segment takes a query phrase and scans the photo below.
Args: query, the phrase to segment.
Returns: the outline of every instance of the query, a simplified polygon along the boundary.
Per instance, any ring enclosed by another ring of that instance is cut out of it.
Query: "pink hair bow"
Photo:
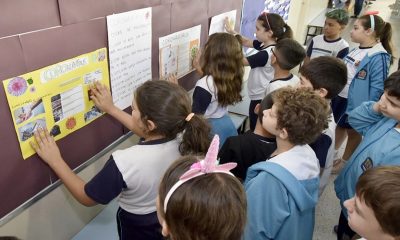
[[[180,180],[190,179],[203,174],[212,173],[218,172],[229,173],[230,170],[236,167],[237,163],[228,163],[220,165],[218,165],[218,159],[217,161],[218,156],[219,144],[219,136],[215,135],[211,143],[206,155],[204,159],[199,162],[193,164],[188,171],[183,174],[180,178]]]
[[[174,192],[178,188],[184,183],[196,177],[210,173],[224,173],[229,174],[233,176],[233,174],[229,171],[235,167],[236,167],[237,163],[229,163],[218,165],[218,161],[219,139],[218,135],[215,135],[211,143],[206,155],[204,159],[196,163],[192,164],[189,170],[184,173],[180,178],[179,181],[174,184],[168,192],[164,200],[164,213],[166,213],[168,202]]]

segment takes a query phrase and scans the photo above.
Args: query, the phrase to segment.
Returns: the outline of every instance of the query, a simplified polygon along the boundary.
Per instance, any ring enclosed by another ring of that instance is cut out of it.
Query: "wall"
[[[70,239],[78,232],[105,207],[101,205],[91,207],[86,207],[77,202],[63,185],[61,185],[7,223],[0,227],[0,236],[15,236],[24,240],[65,240]],[[101,170],[111,153],[118,149],[123,149],[136,144],[138,140],[137,136],[132,136],[120,144],[115,148],[106,153],[98,160],[84,169],[78,174],[83,180],[87,181],[91,179],[97,172]]]

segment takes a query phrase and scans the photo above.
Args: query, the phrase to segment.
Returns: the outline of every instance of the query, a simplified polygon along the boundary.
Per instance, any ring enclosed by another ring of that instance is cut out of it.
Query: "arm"
[[[57,175],[61,180],[77,201],[86,206],[93,206],[98,204],[86,194],[84,189],[85,183],[80,177],[76,175],[64,161],[54,140],[47,130],[42,130],[40,129],[34,133],[35,138],[35,142],[30,142],[32,147],[38,154],[50,167]]]
[[[211,103],[212,95],[202,87],[196,86],[193,93],[193,98],[192,109],[193,113],[198,114],[205,114],[206,111],[210,103]]]
[[[237,32],[234,30],[234,26],[231,25],[227,16],[224,21],[225,25],[225,30],[229,33],[235,35],[240,35],[240,36],[242,40],[242,45],[246,47],[253,48],[254,48],[253,44],[253,40],[245,37],[241,35]]]
[[[338,52],[337,56],[336,57],[341,59],[345,59],[344,58],[349,52],[349,47],[347,47]]]
[[[370,64],[371,66],[369,74],[371,74],[370,79],[370,85],[369,96],[368,101],[378,101],[381,96],[383,92],[384,86],[384,82],[388,75],[389,69],[389,58],[388,56],[383,54],[378,54],[380,55],[376,55],[371,61]]]
[[[97,107],[102,111],[108,113],[120,122],[131,131],[134,128],[133,125],[134,124],[132,120],[131,115],[127,113],[116,107],[113,103],[110,91],[109,90],[106,86],[98,82],[94,83],[90,88],[92,92],[91,98],[94,102]]]
[[[262,172],[249,181],[247,181],[245,185],[246,195],[248,199],[248,223],[245,232],[245,239],[275,239],[286,219],[290,214],[287,191],[280,181],[268,173]]]
[[[319,161],[321,172],[323,168],[325,168],[327,157],[328,151],[332,143],[332,141],[331,137],[323,133],[317,138],[317,140],[310,144],[309,143],[310,146],[314,151]]]
[[[243,182],[246,176],[246,173],[243,168],[244,168],[243,163],[235,150],[235,147],[240,148],[234,142],[234,138],[232,137],[228,137],[221,148],[219,152],[219,163],[222,164],[230,162],[234,162],[238,164],[235,168],[231,170],[232,173]]]
[[[351,111],[348,115],[348,120],[350,125],[358,132],[363,135],[376,123],[385,117],[381,114],[380,107],[380,106],[379,102],[364,102],[358,107]]]

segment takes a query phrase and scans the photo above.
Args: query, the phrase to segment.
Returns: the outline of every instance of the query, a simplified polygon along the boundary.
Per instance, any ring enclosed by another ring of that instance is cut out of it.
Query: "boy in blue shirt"
[[[245,232],[244,239],[248,240],[265,239],[290,239],[307,240],[312,239],[314,224],[315,207],[318,198],[319,176],[320,171],[318,160],[314,152],[307,144],[314,141],[328,125],[329,107],[328,103],[322,98],[309,89],[305,89],[285,87],[274,92],[272,96],[274,104],[271,109],[263,111],[263,126],[267,131],[276,136],[277,148],[267,161],[257,163],[250,167],[248,171],[245,186],[248,203],[248,222]]]
[[[334,98],[345,87],[347,80],[347,69],[345,64],[337,58],[329,56],[322,56],[312,59],[307,65],[303,65],[300,69],[300,82],[299,87],[308,88],[313,90],[330,104],[332,98]],[[321,170],[320,177],[320,188],[319,195],[321,195],[327,184],[332,170],[335,148],[335,134],[336,124],[334,120],[332,113],[329,122],[329,127],[323,131],[323,132],[310,146],[314,151],[319,161]]]
[[[349,214],[343,206],[344,201],[355,195],[356,182],[362,173],[371,168],[379,166],[396,165],[400,165],[400,70],[389,76],[384,83],[384,93],[378,102],[369,101],[356,108],[349,113],[349,124],[359,133],[363,136],[363,140],[357,148],[335,181],[335,191],[342,207],[338,228],[338,240],[346,236],[353,237],[355,233],[349,228],[347,219]]]

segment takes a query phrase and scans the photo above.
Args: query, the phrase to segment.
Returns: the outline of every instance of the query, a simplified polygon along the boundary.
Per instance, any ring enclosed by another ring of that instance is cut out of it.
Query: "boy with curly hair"
[[[318,160],[314,152],[308,144],[314,141],[328,125],[329,111],[329,106],[327,102],[310,89],[306,89],[285,87],[273,92],[273,108],[263,111],[263,126],[267,131],[276,136],[277,148],[266,161],[258,163],[250,167],[248,171],[245,186],[248,203],[248,224],[245,231],[244,239],[312,239],[314,224],[314,214],[318,196],[320,170]]]

